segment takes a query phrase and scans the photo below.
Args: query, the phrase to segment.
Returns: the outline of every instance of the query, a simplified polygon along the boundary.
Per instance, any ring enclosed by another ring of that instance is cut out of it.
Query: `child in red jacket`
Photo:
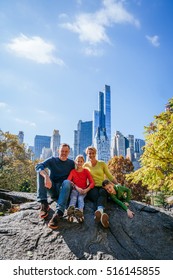
[[[78,221],[79,222],[83,222],[84,220],[83,212],[84,206],[84,199],[87,193],[90,189],[94,188],[94,182],[92,177],[90,173],[87,169],[83,168],[83,165],[85,161],[83,155],[78,155],[75,160],[76,168],[71,171],[67,179],[71,181],[73,185],[73,189],[71,193],[69,207],[67,210],[68,219],[71,223],[73,220],[74,215]],[[74,207],[78,206],[78,208]]]

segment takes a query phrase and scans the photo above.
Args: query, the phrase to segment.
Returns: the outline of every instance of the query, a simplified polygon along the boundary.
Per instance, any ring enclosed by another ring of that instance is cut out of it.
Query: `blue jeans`
[[[51,189],[47,189],[44,184],[44,179],[38,172],[37,175],[37,200],[38,202],[47,201],[47,195],[49,192],[50,197],[57,200],[56,211],[60,210],[63,214],[65,210],[66,209],[70,194],[72,186],[71,187],[71,182],[68,180],[64,180],[62,184],[60,183],[53,183]]]
[[[87,198],[93,202],[94,202],[95,206],[96,209],[101,208],[105,208],[107,203],[108,195],[107,191],[101,187],[97,186],[94,187],[94,188],[90,190],[87,194]]]
[[[77,190],[73,189],[71,193],[69,206],[75,206],[77,205],[80,210],[83,210],[84,206],[84,199],[86,195],[86,194],[84,195],[80,194]]]

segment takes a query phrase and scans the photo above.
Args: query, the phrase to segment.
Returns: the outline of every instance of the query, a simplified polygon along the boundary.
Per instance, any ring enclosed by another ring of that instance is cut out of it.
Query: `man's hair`
[[[109,184],[110,184],[110,181],[106,179],[106,181],[105,179],[102,183],[102,187],[104,187]]]
[[[68,147],[70,151],[70,147],[69,144],[65,143],[61,143],[63,144],[60,144],[59,149],[61,149],[63,147]]]

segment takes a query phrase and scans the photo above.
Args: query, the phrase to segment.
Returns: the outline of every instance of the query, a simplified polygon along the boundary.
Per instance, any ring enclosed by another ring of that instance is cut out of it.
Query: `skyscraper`
[[[104,94],[103,92],[99,92],[99,127],[101,132],[104,128],[105,130],[105,121],[104,106]]]
[[[145,141],[142,139],[135,139],[135,152],[141,154],[139,155],[143,154],[143,152],[142,147],[145,146]]]
[[[18,136],[19,142],[21,145],[24,141],[24,132],[23,131],[19,131]]]
[[[105,86],[105,125],[107,136],[110,142],[111,142],[111,93],[110,86],[106,85]]]
[[[116,132],[113,138],[112,149],[112,157],[115,156],[119,156],[123,155],[121,156],[125,157],[126,153],[125,138],[121,132],[120,131],[116,131]]]
[[[90,121],[82,122],[81,119],[78,123],[77,130],[74,131],[74,135],[75,139],[74,144],[74,156],[75,158],[78,154],[82,154],[86,159],[85,149],[89,146],[92,145],[92,121]]]
[[[46,136],[36,135],[34,139],[34,159],[39,159],[42,152],[42,150],[45,146],[45,148],[50,148],[50,144],[51,138],[50,136]]]
[[[99,111],[98,110],[94,110],[93,115],[93,140],[94,138],[95,137],[98,130],[99,124]]]
[[[129,147],[131,156],[130,160],[131,159],[132,162],[134,159],[134,143],[135,145],[134,140],[134,135],[128,135],[127,138],[129,142]]]
[[[58,154],[58,149],[60,145],[61,137],[59,133],[59,130],[55,130],[54,128],[53,134],[51,138],[51,144],[52,154],[53,156],[57,156]]]
[[[110,86],[105,85],[105,88],[104,93],[100,91],[99,94],[98,107],[98,111],[94,111],[93,128],[94,133],[93,134],[93,143],[97,150],[97,155],[98,159],[103,160],[107,162],[110,158],[110,153],[111,133],[111,108],[110,99],[111,101],[110,92]]]

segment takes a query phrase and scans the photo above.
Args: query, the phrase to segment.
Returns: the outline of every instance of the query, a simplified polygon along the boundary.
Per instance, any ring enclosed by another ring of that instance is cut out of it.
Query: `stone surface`
[[[0,259],[19,260],[17,259],[30,260],[35,259],[42,260],[46,259],[59,260],[85,260],[89,259],[98,260],[107,260],[111,259],[126,260],[173,260],[173,211],[166,211],[133,201],[130,204],[130,209],[136,213],[133,219],[128,218],[126,212],[110,201],[106,211],[110,217],[110,225],[109,229],[104,229],[101,225],[94,222],[94,207],[92,203],[87,200],[85,208],[85,220],[83,224],[79,224],[76,220],[72,223],[69,223],[66,216],[60,221],[58,230],[49,229],[47,225],[55,209],[55,202],[51,203],[51,209],[49,215],[46,220],[39,219],[39,204],[35,201],[36,194],[28,194],[28,202],[20,204],[20,211],[0,217]],[[23,194],[14,194],[12,195],[27,197]]]

